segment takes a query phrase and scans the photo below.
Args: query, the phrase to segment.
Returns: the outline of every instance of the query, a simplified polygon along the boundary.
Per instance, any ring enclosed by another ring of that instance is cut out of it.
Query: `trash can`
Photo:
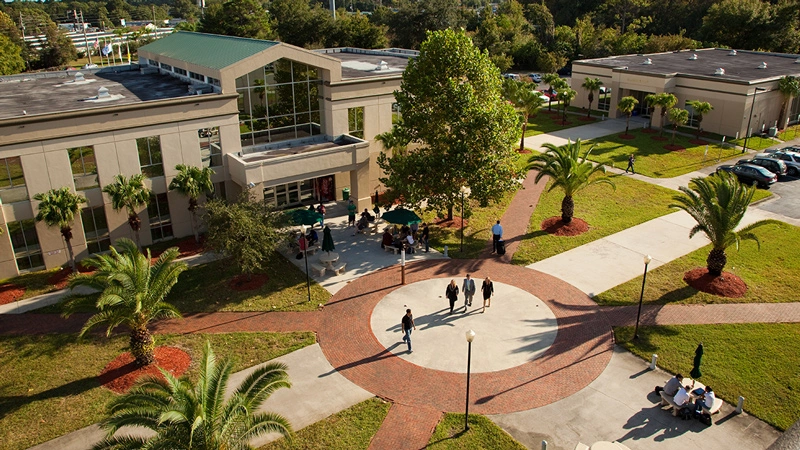
[[[344,201],[345,201],[349,200],[350,196],[350,189],[349,187],[347,188],[343,188],[342,191],[342,197]]]
[[[778,133],[777,127],[770,127],[768,131],[769,138],[770,137],[776,137]]]

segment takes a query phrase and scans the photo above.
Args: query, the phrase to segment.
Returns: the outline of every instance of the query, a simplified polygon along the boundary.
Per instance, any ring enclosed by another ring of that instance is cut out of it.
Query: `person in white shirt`
[[[497,243],[501,240],[503,232],[503,228],[500,224],[500,220],[497,220],[496,224],[492,226],[491,230],[493,235],[493,241],[492,254],[497,253]]]
[[[698,413],[702,412],[703,408],[710,410],[713,406],[715,399],[715,395],[711,387],[707,386],[706,385],[704,394],[697,399],[695,403],[695,409]]]
[[[674,403],[680,408],[686,405],[690,402],[690,396],[689,392],[691,389],[691,387],[687,385],[680,388],[673,398]]]
[[[405,239],[407,243],[407,249],[409,253],[414,253],[414,247],[415,242],[412,235],[408,234]]]

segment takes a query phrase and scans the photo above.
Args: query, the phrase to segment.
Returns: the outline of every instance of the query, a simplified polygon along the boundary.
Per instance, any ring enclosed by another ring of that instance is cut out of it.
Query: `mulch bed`
[[[162,377],[159,367],[177,377],[183,374],[189,367],[191,360],[190,356],[184,351],[175,347],[158,347],[154,350],[156,362],[143,367],[136,365],[133,357],[130,352],[123,353],[106,365],[98,377],[102,386],[116,393],[121,394],[127,392],[141,377],[150,376]]]
[[[669,145],[665,145],[664,148],[671,151],[684,151],[686,150],[685,147],[679,146],[681,145],[677,145],[667,144]]]
[[[259,289],[268,281],[269,277],[265,274],[253,274],[248,281],[247,275],[238,275],[234,277],[229,281],[228,286],[231,289],[237,291],[247,291]]]
[[[529,154],[533,152],[529,149],[526,148],[521,151],[517,150],[518,153],[523,154]]]
[[[699,145],[704,145],[709,144],[709,142],[701,139],[691,139],[688,141],[692,144]]]
[[[457,216],[454,216],[453,219],[442,219],[435,222],[434,221],[434,225],[443,228],[449,228],[462,229],[462,221],[465,228],[468,226],[469,222]]]
[[[596,118],[592,117],[580,116],[578,119],[578,120],[586,122],[593,122],[599,120]]]
[[[650,128],[645,128],[641,129],[642,134],[643,133],[650,134],[654,134],[659,133],[659,131],[658,129]]]
[[[585,221],[579,218],[573,217],[570,223],[566,224],[562,221],[561,216],[555,216],[544,220],[541,224],[541,229],[549,234],[557,236],[576,236],[588,231],[589,227]]]
[[[24,295],[26,288],[18,285],[8,283],[0,286],[0,305],[8,304],[16,301],[22,298]]]
[[[635,139],[636,136],[631,134],[622,134],[617,136],[620,137],[618,138],[625,140],[630,140]]]
[[[47,283],[53,286],[58,289],[62,289],[66,288],[68,281],[69,276],[73,273],[69,266],[60,270],[52,275],[47,279]],[[83,274],[87,273],[91,273],[94,269],[86,267],[79,263],[77,263],[76,266],[78,272]]]
[[[563,126],[567,126],[572,124],[572,122],[568,121],[554,120],[554,123],[557,125]]]
[[[669,140],[669,138],[664,136],[651,136],[652,141],[653,140],[660,141],[665,141]]]
[[[721,276],[716,277],[709,274],[707,268],[695,268],[685,273],[683,280],[690,286],[699,291],[727,298],[738,298],[744,296],[747,291],[747,284],[737,276],[728,272],[723,272]]]
[[[540,113],[547,114],[560,114],[560,112],[556,110],[542,110],[538,112]]]
[[[204,250],[205,237],[201,236],[200,244],[196,242],[193,236],[190,236],[178,242],[177,245],[179,252],[178,258],[183,258],[202,253]],[[151,258],[154,259],[158,258],[164,251],[159,251],[151,253]]]

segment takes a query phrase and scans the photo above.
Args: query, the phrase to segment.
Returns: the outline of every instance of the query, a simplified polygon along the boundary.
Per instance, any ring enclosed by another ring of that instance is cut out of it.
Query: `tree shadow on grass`
[[[22,408],[35,402],[53,399],[67,399],[73,396],[77,396],[100,386],[99,379],[95,376],[91,376],[72,381],[62,385],[48,389],[33,395],[22,395],[0,396],[0,420]],[[11,386],[5,385],[0,387],[0,391],[7,391],[13,388]],[[16,389],[20,389],[17,385]]]

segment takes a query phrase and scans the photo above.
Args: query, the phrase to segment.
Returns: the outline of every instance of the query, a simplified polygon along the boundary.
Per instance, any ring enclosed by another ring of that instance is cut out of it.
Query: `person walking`
[[[447,286],[446,293],[446,297],[448,298],[450,305],[450,314],[454,313],[453,312],[455,303],[457,299],[459,293],[459,289],[456,284],[455,280],[451,280],[450,284]]]
[[[357,206],[355,205],[353,200],[351,198],[347,207],[348,213],[348,226],[355,226],[356,220],[356,216]]]
[[[635,161],[635,157],[634,154],[630,154],[629,158],[628,159],[628,165],[624,173],[628,173],[628,169],[629,170],[634,174],[635,174],[634,165]]]
[[[492,254],[496,254],[498,250],[498,242],[502,239],[503,229],[500,224],[500,220],[497,220],[496,224],[492,226],[491,230],[493,237],[493,247]]]
[[[412,349],[411,339],[412,327],[415,331],[415,325],[412,314],[411,309],[406,309],[406,314],[402,317],[401,322],[403,333],[404,334],[402,340],[407,343],[408,348],[408,352],[411,353]]]
[[[467,274],[463,282],[462,289],[465,296],[465,313],[466,311],[466,307],[472,305],[472,300],[476,290],[474,280],[471,279],[470,274]]]
[[[422,232],[421,239],[425,246],[425,253],[429,253],[429,227],[427,223],[424,223]]]
[[[483,295],[484,300],[482,313],[485,312],[486,307],[491,305],[491,298],[494,292],[492,280],[487,276],[484,280],[481,288]]]
[[[319,205],[317,208],[317,212],[321,214],[322,216],[321,220],[320,221],[320,226],[323,227],[324,227],[324,219],[326,211],[325,207],[321,201]]]

